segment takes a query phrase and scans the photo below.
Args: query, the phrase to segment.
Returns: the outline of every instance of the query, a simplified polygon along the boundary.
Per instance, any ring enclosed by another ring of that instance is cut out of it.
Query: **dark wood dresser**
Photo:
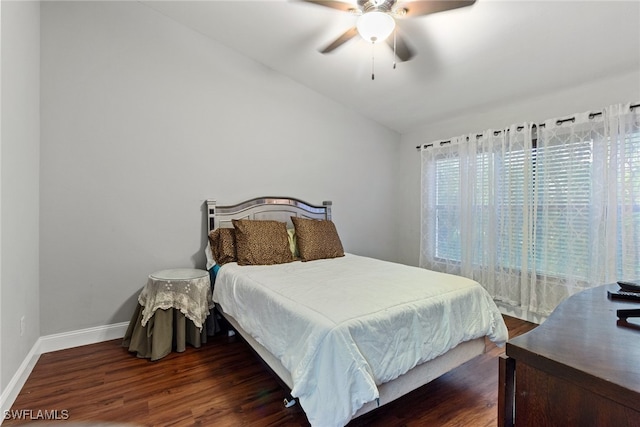
[[[630,326],[617,325],[616,310],[640,308],[640,302],[633,302],[607,299],[607,290],[615,291],[620,288],[615,284],[597,287],[575,294],[560,304],[544,323],[533,330],[507,342],[505,355],[500,360],[500,390],[498,406],[498,426],[534,427],[553,426],[640,426],[640,318],[628,318]]]

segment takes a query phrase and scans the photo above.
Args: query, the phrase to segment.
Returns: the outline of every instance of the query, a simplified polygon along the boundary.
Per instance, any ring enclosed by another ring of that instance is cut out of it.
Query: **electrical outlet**
[[[25,331],[25,316],[22,316],[20,320],[20,336],[23,336]]]

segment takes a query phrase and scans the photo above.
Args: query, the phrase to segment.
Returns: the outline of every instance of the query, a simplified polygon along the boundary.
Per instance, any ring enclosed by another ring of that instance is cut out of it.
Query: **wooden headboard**
[[[275,220],[287,223],[287,228],[293,228],[290,218],[292,216],[314,219],[331,219],[331,201],[324,201],[321,206],[313,205],[294,198],[274,197],[261,197],[242,202],[236,205],[218,206],[215,200],[207,200],[208,222],[208,233],[217,228],[225,228],[232,227],[232,219],[239,219],[270,220]]]

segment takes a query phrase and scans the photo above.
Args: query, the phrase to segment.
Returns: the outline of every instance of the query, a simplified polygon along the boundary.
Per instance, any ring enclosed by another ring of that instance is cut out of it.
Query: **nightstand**
[[[189,268],[180,268],[157,271],[149,275],[147,281],[138,298],[138,305],[134,313],[122,344],[132,352],[136,352],[138,357],[157,360],[167,355],[174,349],[178,352],[185,351],[187,343],[197,348],[207,341],[206,321],[213,307],[209,272],[205,270]]]

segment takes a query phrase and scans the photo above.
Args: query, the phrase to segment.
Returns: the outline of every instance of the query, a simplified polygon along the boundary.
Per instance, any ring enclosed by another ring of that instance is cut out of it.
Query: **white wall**
[[[224,205],[263,195],[293,196],[312,203],[333,200],[334,219],[347,251],[387,259],[395,258],[395,236],[391,226],[399,139],[399,135],[368,120],[136,2],[42,2],[41,141],[41,335],[128,321],[147,275],[155,270],[181,266],[204,267],[205,221],[203,202],[210,197]]]
[[[484,109],[462,116],[452,117],[444,121],[426,124],[417,131],[402,135],[402,141],[398,159],[399,163],[398,187],[402,189],[398,194],[398,206],[402,206],[402,220],[398,234],[401,243],[399,247],[398,261],[412,265],[418,265],[420,250],[420,179],[421,157],[415,146],[474,132],[481,132],[488,129],[500,129],[515,123],[530,121],[539,123],[547,119],[588,111],[599,111],[604,107],[617,103],[640,102],[640,63],[636,71],[606,77],[599,80],[550,93],[541,94],[525,98],[520,101],[489,106]]]
[[[1,347],[0,351],[1,371],[0,392],[4,392],[6,386],[37,340],[40,335],[39,290],[39,256],[38,252],[39,232],[39,133],[40,7],[39,2],[2,1],[1,26],[1,139],[0,152],[1,239],[0,301]],[[24,315],[24,329],[21,334],[21,319]]]

